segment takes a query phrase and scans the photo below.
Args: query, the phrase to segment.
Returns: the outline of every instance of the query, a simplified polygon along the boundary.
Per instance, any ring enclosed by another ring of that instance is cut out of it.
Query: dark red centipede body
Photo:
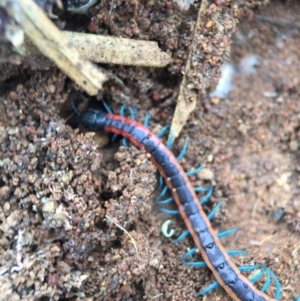
[[[161,142],[159,138],[148,129],[141,124],[133,120],[118,115],[110,114],[100,111],[89,110],[81,114],[76,110],[82,124],[87,128],[94,131],[98,131],[102,130],[120,135],[129,139],[131,143],[138,147],[146,150],[151,156],[151,160],[165,180],[167,185],[171,191],[180,213],[196,245],[207,265],[211,270],[218,282],[235,301],[276,301],[255,288],[249,280],[241,274],[226,252],[211,225],[197,197],[189,180],[184,171],[170,150]]]

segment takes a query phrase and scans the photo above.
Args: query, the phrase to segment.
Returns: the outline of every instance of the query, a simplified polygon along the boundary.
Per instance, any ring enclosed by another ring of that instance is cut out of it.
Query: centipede
[[[170,190],[179,212],[191,236],[196,247],[199,251],[206,265],[211,271],[219,285],[221,285],[228,295],[235,301],[274,301],[280,299],[280,293],[276,295],[276,299],[269,296],[264,292],[256,288],[253,284],[241,271],[234,263],[226,251],[222,244],[202,206],[187,175],[173,153],[165,146],[161,140],[144,125],[132,119],[101,110],[88,109],[82,112],[77,109],[72,99],[70,99],[71,105],[78,118],[78,123],[80,123],[87,129],[91,131],[103,131],[121,136],[128,139],[137,148],[145,150],[149,155],[150,161],[154,164]],[[280,285],[274,274],[272,274],[278,289]]]

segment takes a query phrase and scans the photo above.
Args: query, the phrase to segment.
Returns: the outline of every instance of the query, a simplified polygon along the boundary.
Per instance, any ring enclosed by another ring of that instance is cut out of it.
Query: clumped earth
[[[144,153],[134,148],[119,147],[120,141],[109,143],[108,137],[102,133],[94,134],[71,128],[77,118],[69,118],[71,111],[67,99],[74,87],[56,68],[38,72],[32,66],[18,67],[5,63],[5,77],[2,77],[0,107],[0,180],[0,300],[202,300],[231,300],[220,287],[202,298],[194,294],[215,280],[207,269],[194,269],[183,265],[179,259],[193,244],[188,238],[175,245],[160,233],[160,227],[169,216],[159,211],[153,200],[157,197],[155,169]],[[239,226],[237,233],[222,240],[227,249],[247,249],[249,254],[236,257],[235,262],[240,265],[260,264],[268,266],[278,277],[282,286],[282,300],[290,301],[300,294],[300,200],[299,195],[300,87],[300,33],[292,24],[283,26],[281,20],[298,20],[300,5],[296,2],[274,1],[264,8],[266,1],[238,1],[240,14],[245,17],[239,25],[232,44],[232,91],[222,99],[203,97],[173,147],[175,154],[179,153],[186,137],[190,139],[187,153],[181,163],[185,170],[195,168],[201,163],[206,163],[205,170],[190,178],[195,186],[214,185],[214,194],[205,208],[208,213],[220,198],[223,204],[212,223],[217,231]],[[190,29],[195,21],[197,4],[184,16],[171,6],[173,2],[161,3],[118,2],[113,10],[108,1],[102,1],[99,7],[93,8],[88,28],[91,32],[143,39],[150,38],[159,41],[161,47],[173,51],[174,60],[165,70],[118,66],[104,66],[113,76],[96,98],[105,98],[115,113],[121,103],[135,105],[137,120],[142,120],[148,110],[152,116],[150,127],[155,133],[171,121],[190,37]],[[185,229],[181,218],[171,216],[170,228],[178,235]],[[83,103],[78,97],[77,104],[82,111],[88,106],[100,107],[96,99]],[[267,291],[274,296],[274,284]],[[267,16],[269,20],[263,20],[257,16]],[[263,279],[255,285],[263,286]],[[178,26],[180,18],[186,21]],[[156,12],[149,16],[146,11]],[[216,77],[218,71],[211,71]]]

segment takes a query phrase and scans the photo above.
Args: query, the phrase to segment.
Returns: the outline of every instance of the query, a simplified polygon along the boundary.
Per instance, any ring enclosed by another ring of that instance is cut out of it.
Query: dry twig
[[[107,221],[112,223],[117,227],[126,233],[129,237],[130,238],[133,245],[135,249],[137,254],[138,254],[138,248],[136,243],[134,239],[126,229],[116,222],[115,223],[114,219],[107,215],[106,214],[106,219]]]
[[[183,72],[183,77],[177,100],[177,104],[171,128],[174,139],[177,137],[185,124],[190,114],[196,107],[197,103],[205,93],[209,85],[216,83],[220,74],[220,68],[224,61],[229,58],[230,45],[229,38],[235,28],[235,23],[233,9],[230,5],[230,1],[225,1],[219,5],[215,5],[216,1],[210,0],[203,0],[201,2],[197,17],[196,24],[194,25],[192,41],[189,47],[189,52],[185,68]]]
[[[197,95],[198,91],[195,89],[193,84],[189,82],[188,78],[189,74],[193,72],[193,67],[191,64],[191,57],[197,53],[200,49],[197,44],[200,42],[195,39],[199,26],[201,25],[203,12],[207,9],[208,5],[208,0],[203,0],[199,9],[197,19],[194,30],[193,37],[193,41],[189,53],[183,76],[177,101],[176,109],[174,115],[171,127],[171,131],[174,139],[177,137],[185,124],[191,112],[195,109],[197,101]]]
[[[169,63],[170,55],[160,50],[156,42],[150,41],[141,41],[115,37],[104,36],[92,34],[63,31],[63,34],[65,38],[78,52],[82,58],[93,62],[109,64],[115,64],[136,66],[157,67],[164,67]],[[32,43],[26,41],[25,47],[28,54],[38,56],[40,52]]]
[[[80,33],[68,32],[65,31],[64,34],[70,43],[78,50],[82,57],[90,60],[94,62],[109,63],[115,64],[128,65],[154,67],[164,67],[169,63],[170,55],[165,52],[162,52],[159,48],[157,42],[149,41],[141,41],[122,38],[112,37],[97,35]]]

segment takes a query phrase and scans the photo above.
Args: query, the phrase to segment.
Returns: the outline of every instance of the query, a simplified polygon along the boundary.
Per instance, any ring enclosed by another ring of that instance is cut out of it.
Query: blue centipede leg
[[[190,176],[196,174],[202,170],[205,166],[205,164],[201,164],[200,166],[195,169],[194,169],[185,173],[187,174],[185,175]]]
[[[188,140],[186,137],[184,144],[184,145],[180,153],[177,157],[178,158],[176,158],[178,162],[181,161],[181,160],[184,156],[186,153],[188,144]]]
[[[205,194],[204,196],[200,201],[201,205],[208,201],[211,196],[213,192],[213,188],[212,186],[208,186],[206,187],[195,187],[192,189],[196,192],[207,192],[206,196]]]
[[[252,283],[256,282],[256,281],[262,277],[265,273],[265,267],[261,267],[261,268],[258,273],[257,273],[253,276],[249,278],[249,281]]]
[[[207,287],[196,294],[196,297],[207,294],[209,292],[213,290],[219,286],[219,283],[216,281],[214,282],[208,286]]]
[[[162,189],[164,182],[163,178],[158,172],[158,191],[160,191]]]
[[[149,126],[150,114],[151,113],[147,112],[145,117],[143,125],[146,127],[148,127]]]
[[[126,104],[124,104],[120,107],[120,111],[119,112],[121,117],[122,115],[124,117],[125,116],[125,112]]]
[[[158,201],[156,203],[160,205],[163,205],[168,204],[174,200],[174,198],[172,197],[170,197],[164,200]]]
[[[227,253],[230,257],[243,255],[248,253],[247,250],[228,250]]]
[[[224,231],[217,234],[218,238],[222,238],[230,235],[236,232],[238,229],[236,226],[235,228],[234,228],[227,230]]]
[[[238,267],[239,271],[242,272],[250,272],[256,269],[261,268],[261,265],[257,264],[256,265],[242,266]]]
[[[260,271],[249,279],[252,283],[256,282],[259,278],[260,279],[266,272],[267,278],[261,290],[263,292],[265,292],[268,287],[269,287],[271,278],[275,281],[276,289],[275,299],[278,300],[280,299],[280,290],[281,292],[280,284],[276,276],[267,268],[263,266],[263,267],[258,266],[260,265],[255,265],[253,266],[239,267],[239,270],[242,271],[251,271],[257,268],[260,268]],[[274,275],[274,279],[273,277]]]
[[[171,131],[170,130],[169,135],[166,145],[168,149],[170,149],[173,142],[173,136]]]
[[[300,294],[296,299],[295,301],[300,301]]]
[[[189,262],[183,261],[183,264],[191,267],[198,267],[202,268],[207,266],[206,262],[205,261]],[[186,253],[186,256],[187,254],[190,258],[192,252],[190,251],[194,251],[193,253],[195,253],[194,249],[193,247],[193,249]]]
[[[166,185],[164,188],[160,193],[155,200],[155,203],[158,203],[160,198],[164,196],[166,193],[168,189],[168,188]]]
[[[193,190],[196,192],[206,192],[211,189],[212,189],[212,186],[208,186],[204,187],[193,187]]]
[[[207,188],[207,192],[208,191],[206,195],[205,194],[201,200],[200,199],[200,204],[202,205],[208,201],[212,195],[213,191],[213,188],[214,187],[210,186]]]
[[[210,221],[214,216],[218,210],[219,210],[222,203],[220,200],[218,203],[208,215],[209,216],[207,216]]]
[[[183,231],[181,235],[176,238],[172,243],[172,244],[176,244],[182,240],[189,235],[189,231],[188,230],[184,230],[186,231]]]
[[[275,274],[270,270],[269,269],[272,280],[274,280],[276,289],[275,295],[275,299],[278,300],[280,300],[281,294],[281,286],[279,281]]]
[[[122,138],[122,143],[125,148],[128,148],[129,147],[127,138]]]
[[[198,248],[194,247],[191,249],[182,256],[181,260],[183,261],[188,258],[195,254],[195,253],[197,249]]]
[[[112,110],[110,108],[104,100],[102,100],[103,105],[105,109],[108,113],[112,114]]]
[[[135,114],[134,107],[133,106],[129,106],[130,116],[132,120],[135,120]]]
[[[158,138],[162,137],[163,134],[169,129],[169,125],[167,125],[163,127],[156,135]]]
[[[271,280],[270,274],[270,270],[268,269],[266,269],[266,271],[267,277],[265,282],[262,288],[261,289],[262,292],[266,292],[266,291],[270,284]]]
[[[173,210],[160,207],[159,209],[163,212],[169,214],[174,215],[178,215],[179,214],[179,210]]]

